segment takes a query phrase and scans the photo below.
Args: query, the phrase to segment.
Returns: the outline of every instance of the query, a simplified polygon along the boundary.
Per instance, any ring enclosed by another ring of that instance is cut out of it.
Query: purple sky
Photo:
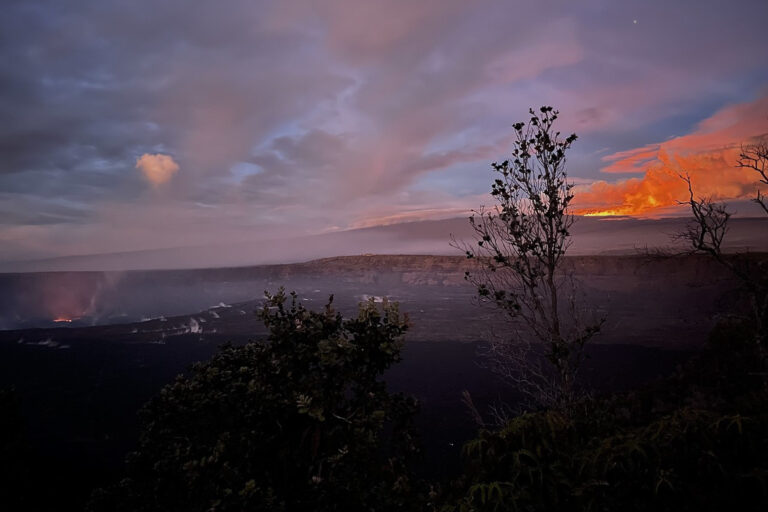
[[[579,185],[583,207],[625,208],[651,215],[660,196],[654,190],[675,165],[685,165],[703,191],[720,199],[740,199],[754,192],[752,181],[732,172],[733,147],[768,135],[768,2],[761,0],[724,1],[690,0],[528,2],[464,0],[258,2],[5,0],[0,31],[0,261],[78,254],[231,243],[327,232],[404,220],[455,216],[489,201],[490,162],[506,156],[513,122],[527,118],[527,108],[549,103],[561,111],[560,128],[580,135],[569,159],[569,175]],[[669,191],[659,204],[661,212],[676,197]]]

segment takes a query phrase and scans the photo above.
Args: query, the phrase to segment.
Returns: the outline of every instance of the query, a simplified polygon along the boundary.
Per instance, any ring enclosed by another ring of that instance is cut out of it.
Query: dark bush
[[[765,368],[751,334],[738,324],[717,328],[707,349],[676,375],[644,390],[582,403],[575,413],[567,416],[551,410],[516,417],[498,432],[483,431],[463,448],[468,463],[463,476],[455,482],[446,499],[445,511],[516,510],[596,511],[765,510],[768,505],[768,394],[765,383]]]
[[[112,488],[94,493],[91,510],[171,511],[316,510],[406,510],[417,506],[407,462],[416,451],[410,423],[416,408],[414,399],[389,393],[380,378],[383,372],[400,358],[401,339],[408,325],[394,304],[385,303],[380,309],[372,301],[361,305],[357,318],[345,319],[331,308],[332,298],[321,313],[304,309],[293,293],[287,297],[282,291],[269,297],[260,315],[270,332],[268,340],[239,347],[225,346],[211,361],[196,364],[189,373],[167,386],[140,411],[143,425],[138,449],[127,458],[127,478]]]

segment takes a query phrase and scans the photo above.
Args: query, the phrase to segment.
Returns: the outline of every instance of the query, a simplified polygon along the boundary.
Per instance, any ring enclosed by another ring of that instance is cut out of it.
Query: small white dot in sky
[[[633,24],[637,24],[639,22],[636,20],[637,19],[633,20]]]

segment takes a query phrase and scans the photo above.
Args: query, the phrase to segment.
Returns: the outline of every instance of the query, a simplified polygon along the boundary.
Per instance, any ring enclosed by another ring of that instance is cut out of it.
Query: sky
[[[739,145],[768,138],[768,3],[763,0],[586,0],[582,1],[386,0],[271,1],[5,0],[0,31],[0,262],[69,255],[215,245],[318,234],[405,221],[459,216],[490,202],[491,162],[504,159],[511,146],[512,124],[528,117],[527,108],[550,104],[560,111],[559,130],[580,136],[568,155],[568,175],[576,185],[576,212],[653,216],[674,214],[685,192],[677,175],[684,169],[700,194],[741,204],[756,191],[755,177],[734,167]]]

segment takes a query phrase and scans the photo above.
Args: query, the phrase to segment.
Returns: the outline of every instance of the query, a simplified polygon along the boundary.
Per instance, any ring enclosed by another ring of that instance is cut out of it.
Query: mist
[[[305,262],[315,259],[343,255],[372,254],[419,254],[454,255],[463,253],[450,245],[451,236],[469,242],[473,241],[473,233],[466,217],[402,223],[302,237],[271,239],[233,244],[180,247],[128,252],[70,256],[41,260],[0,263],[0,272],[89,271],[210,268]],[[601,254],[633,254],[646,248],[674,246],[672,235],[682,230],[688,220],[683,217],[648,219],[625,217],[597,218],[579,217],[573,227],[573,244],[568,253],[578,255]],[[765,218],[733,218],[725,250],[768,250],[768,228]]]

